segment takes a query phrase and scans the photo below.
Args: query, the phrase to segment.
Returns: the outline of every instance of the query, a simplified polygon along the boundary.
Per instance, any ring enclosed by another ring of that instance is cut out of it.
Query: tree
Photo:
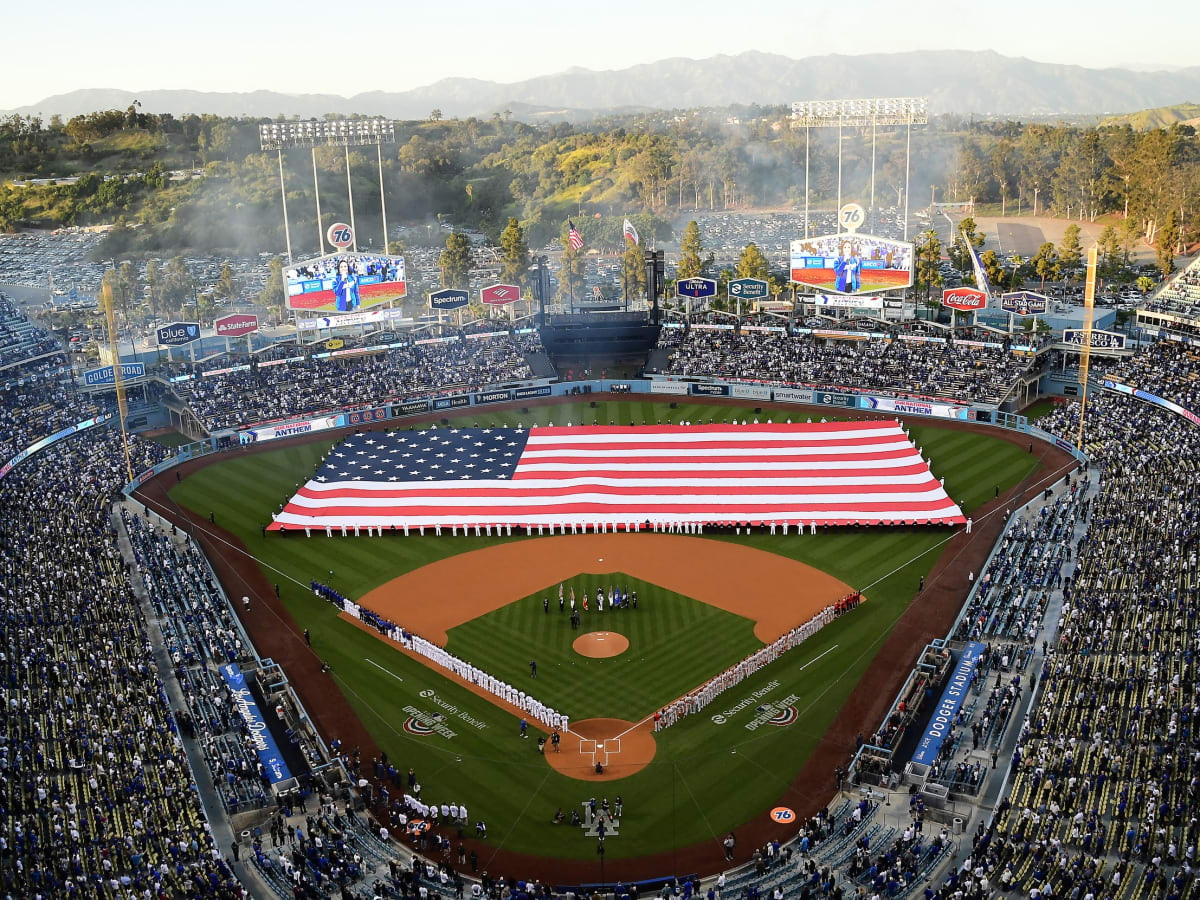
[[[119,265],[116,294],[127,322],[129,318],[129,310],[131,305],[140,303],[142,294],[141,289],[141,281],[137,266],[127,260]]]
[[[1167,214],[1163,223],[1156,235],[1156,259],[1157,265],[1164,278],[1169,277],[1175,270],[1175,256],[1180,237],[1180,230],[1178,216],[1175,209],[1170,209]]]
[[[767,279],[769,275],[769,263],[756,244],[752,242],[745,247],[740,256],[736,268],[736,275],[741,278],[752,278]]]
[[[163,303],[163,278],[159,264],[156,259],[151,258],[146,262],[145,275],[146,285],[148,289],[148,297],[151,308],[155,314],[160,314],[165,311]]]
[[[1144,275],[1138,277],[1136,280],[1136,286],[1143,297],[1154,287],[1155,283],[1153,279]]]
[[[268,276],[258,296],[259,303],[278,312],[283,309],[285,298],[285,289],[283,273],[283,259],[279,256],[274,256],[269,263]]]
[[[926,300],[930,301],[932,289],[941,285],[943,281],[940,269],[941,253],[942,247],[936,231],[931,229],[921,234],[915,248],[916,262],[915,282],[918,292],[923,286]]]
[[[646,291],[646,266],[642,250],[638,245],[629,242],[622,257],[621,280],[623,295],[626,300],[631,300],[639,297]]]
[[[530,255],[523,230],[515,217],[510,217],[506,226],[501,235],[500,242],[502,260],[501,281],[519,286],[525,283],[530,262]]]
[[[237,290],[232,269],[229,262],[227,260],[222,266],[219,277],[215,286],[216,295],[223,299],[231,300],[235,298],[237,294]]]
[[[187,267],[185,259],[181,256],[176,256],[169,261],[166,267],[164,275],[164,297],[172,309],[179,309],[185,300],[193,294],[194,283],[191,274]]]
[[[1012,256],[1013,269],[1010,279],[1010,286],[1015,289],[1023,285],[1025,280],[1025,273],[1024,269],[1027,264],[1027,260],[1019,254]]]
[[[1056,248],[1052,242],[1044,242],[1039,248],[1031,262],[1035,272],[1041,279],[1041,289],[1044,290],[1047,277],[1056,278],[1060,272]]]
[[[1072,222],[1065,230],[1063,238],[1058,250],[1059,262],[1063,270],[1073,276],[1080,267],[1082,262],[1082,250],[1080,240],[1080,227]]]
[[[434,108],[430,113],[429,117],[431,121],[435,122],[439,122],[443,117],[443,111],[439,108]]]
[[[1098,255],[1100,259],[1100,267],[1103,273],[1107,277],[1114,275],[1124,267],[1124,255],[1121,240],[1116,228],[1112,225],[1107,225],[1102,231],[1098,240]]]
[[[469,275],[472,262],[470,241],[467,235],[461,232],[454,232],[447,236],[445,250],[440,254],[439,263],[443,288],[453,288],[466,289],[469,284]]]
[[[994,287],[1004,287],[1008,273],[994,251],[989,249],[980,255],[980,262],[990,285]]]
[[[699,227],[696,221],[692,219],[685,228],[681,244],[681,254],[677,269],[677,277],[681,279],[704,276],[714,257],[710,254],[706,261],[703,257],[703,250]]]

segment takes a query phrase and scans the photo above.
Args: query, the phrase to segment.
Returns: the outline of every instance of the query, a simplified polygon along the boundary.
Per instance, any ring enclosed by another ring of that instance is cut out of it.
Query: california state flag
[[[624,220],[624,237],[628,240],[632,241],[635,245],[639,245],[639,235],[633,223],[626,217]]]

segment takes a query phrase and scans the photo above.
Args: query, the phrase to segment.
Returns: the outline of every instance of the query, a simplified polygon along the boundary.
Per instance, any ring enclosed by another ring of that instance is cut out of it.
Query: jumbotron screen
[[[844,233],[805,239],[792,240],[791,245],[791,281],[824,292],[855,294],[905,288],[912,284],[913,246],[909,243],[866,235]]]
[[[288,308],[323,313],[351,313],[407,296],[404,257],[353,253],[339,253],[300,262],[285,269]]]

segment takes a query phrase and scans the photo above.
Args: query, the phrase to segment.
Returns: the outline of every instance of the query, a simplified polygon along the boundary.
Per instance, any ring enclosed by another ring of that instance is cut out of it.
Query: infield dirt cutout
[[[572,644],[573,649],[582,656],[593,658],[612,658],[622,653],[629,648],[629,642],[626,637],[615,632],[603,631],[587,632],[574,640]]]
[[[471,539],[441,538],[462,541],[463,552],[408,572],[366,593],[359,604],[444,647],[448,630],[583,572],[600,574],[621,572],[754,621],[754,636],[766,645],[853,590],[849,585],[813,567],[779,555],[727,541],[680,535],[638,533],[571,535],[518,540],[471,551]],[[572,721],[555,754],[547,741],[545,759],[557,772],[579,780],[606,781],[629,777],[650,763],[656,752],[652,716],[635,724],[621,719],[599,718]],[[445,677],[459,683],[503,709],[520,716],[520,711],[396,644],[400,649]],[[374,634],[367,626],[342,612],[341,617]],[[573,646],[582,653],[578,643],[593,634],[583,634]],[[596,761],[605,769],[600,775],[595,772]],[[549,731],[531,719],[531,727]]]
[[[848,585],[812,566],[769,552],[718,539],[654,533],[616,534],[612,533],[529,538],[471,550],[472,538],[439,538],[446,541],[461,541],[462,553],[428,564],[387,582],[359,598],[359,604],[444,647],[450,629],[581,573],[605,574],[621,572],[754,621],[754,637],[767,644],[854,590]]]

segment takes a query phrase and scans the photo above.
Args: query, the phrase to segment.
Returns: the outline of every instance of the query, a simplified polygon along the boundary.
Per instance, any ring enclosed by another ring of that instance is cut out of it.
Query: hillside
[[[1128,124],[1136,130],[1144,131],[1156,128],[1165,128],[1177,123],[1200,126],[1200,103],[1183,103],[1174,105],[1143,110],[1126,115],[1107,117],[1101,124],[1116,126]]]
[[[1161,107],[1200,94],[1200,66],[1174,71],[1141,72],[1118,68],[1096,69],[1037,62],[986,51],[949,51],[815,56],[799,59],[754,51],[705,59],[671,58],[619,70],[599,71],[578,68],[507,84],[477,79],[449,78],[405,91],[376,91],[349,97],[271,92],[225,93],[172,90],[88,89],[50,97],[10,112],[68,117],[101,108],[125,108],[137,99],[146,113],[319,117],[326,113],[381,115],[401,119],[423,118],[436,108],[446,116],[483,117],[508,110],[529,121],[548,118],[582,121],[603,110],[648,108],[681,109],[749,104],[779,105],[802,99],[879,96],[928,96],[931,112],[1022,117],[1061,114],[1109,114],[1117,110]]]

